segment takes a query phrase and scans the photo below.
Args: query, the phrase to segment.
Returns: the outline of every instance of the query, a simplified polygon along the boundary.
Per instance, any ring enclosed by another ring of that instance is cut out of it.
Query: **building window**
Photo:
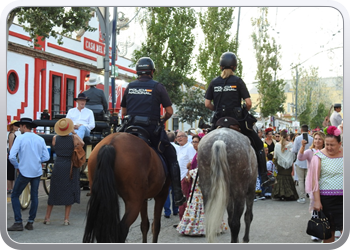
[[[75,89],[75,81],[72,79],[67,78],[66,87],[67,87],[66,90],[66,112],[68,112],[68,110],[74,107],[74,103]]]
[[[179,118],[173,118],[173,124],[172,122],[173,126],[173,131],[175,131],[179,129]]]
[[[15,94],[17,91],[19,87],[19,78],[16,72],[17,71],[12,70],[8,72],[7,79],[7,88],[9,93],[11,94]]]
[[[54,117],[56,115],[60,114],[61,95],[61,77],[59,76],[53,75],[52,78],[53,78],[52,81],[52,108],[51,106],[52,113],[52,117]]]

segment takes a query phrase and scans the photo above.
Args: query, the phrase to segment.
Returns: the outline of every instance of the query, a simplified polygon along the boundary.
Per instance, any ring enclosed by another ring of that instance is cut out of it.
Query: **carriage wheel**
[[[28,184],[25,188],[22,193],[19,197],[19,199],[22,210],[24,210],[29,207],[31,197],[30,190],[30,185],[28,182]]]
[[[45,191],[48,196],[50,192],[51,175],[53,170],[54,163],[50,163],[45,165],[47,166],[44,168],[43,169],[43,173],[42,178],[41,178],[43,182],[43,186]]]

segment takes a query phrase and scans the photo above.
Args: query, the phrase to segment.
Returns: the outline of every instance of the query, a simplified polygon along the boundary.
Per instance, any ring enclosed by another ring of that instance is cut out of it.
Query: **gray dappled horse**
[[[243,238],[243,242],[249,243],[249,235],[250,225],[253,218],[252,210],[254,201],[257,175],[257,163],[256,154],[250,144],[250,140],[244,135],[232,129],[226,128],[221,128],[213,131],[202,138],[199,144],[197,160],[198,162],[198,175],[200,179],[199,185],[203,195],[206,230],[206,237],[208,242],[215,242],[224,214],[226,207],[228,215],[228,222],[231,232],[231,243],[237,243],[240,226],[240,220],[246,203],[245,222],[245,234]]]

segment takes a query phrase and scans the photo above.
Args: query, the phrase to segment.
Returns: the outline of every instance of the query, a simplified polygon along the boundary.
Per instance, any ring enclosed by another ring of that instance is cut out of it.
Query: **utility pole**
[[[100,26],[102,35],[103,40],[104,38],[105,47],[104,68],[104,93],[107,101],[109,104],[109,48],[111,29],[112,28],[111,24],[109,20],[109,8],[107,7],[95,7]]]
[[[241,7],[239,7],[238,18],[237,29],[236,38],[237,50],[238,52],[238,39],[239,31],[240,21],[240,17]]]
[[[298,99],[298,65],[296,65],[296,87],[295,102],[295,121],[297,121],[297,115]]]
[[[114,74],[111,79],[111,83],[112,99],[112,112],[114,112],[116,100],[115,95],[115,71],[116,73],[115,65],[116,51],[117,33],[117,22],[118,16],[117,11],[117,7],[114,7],[113,10],[113,16],[112,35],[112,57],[111,59],[112,69],[114,69]]]

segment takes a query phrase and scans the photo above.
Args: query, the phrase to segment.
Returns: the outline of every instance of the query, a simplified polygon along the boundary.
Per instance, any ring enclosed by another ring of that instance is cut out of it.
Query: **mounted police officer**
[[[213,125],[211,129],[214,129],[217,121],[222,117],[234,117],[239,123],[241,132],[249,138],[257,156],[258,162],[258,169],[262,180],[261,181],[263,186],[267,186],[273,184],[274,180],[268,178],[266,167],[266,158],[262,141],[254,130],[253,125],[255,118],[251,116],[248,112],[252,106],[252,102],[250,98],[250,95],[245,84],[242,79],[233,74],[237,67],[237,59],[235,54],[231,52],[226,52],[221,55],[220,62],[220,68],[222,71],[221,76],[214,78],[211,82],[205,94],[205,106],[209,109],[215,112],[212,122]],[[241,104],[242,99],[246,102],[243,109]]]
[[[171,117],[173,113],[172,104],[165,88],[162,84],[152,79],[155,69],[155,65],[151,58],[147,57],[142,57],[137,62],[136,67],[137,75],[139,76],[137,80],[129,84],[124,93],[121,104],[123,116],[129,116],[128,126],[133,125],[141,126],[148,131],[152,146],[163,152],[162,152],[166,159],[172,183],[176,206],[180,206],[186,201],[186,197],[182,194],[180,179],[180,170],[175,149],[170,143],[163,126],[163,123]],[[160,117],[160,104],[165,108],[165,114]],[[161,144],[162,149],[159,148]]]

